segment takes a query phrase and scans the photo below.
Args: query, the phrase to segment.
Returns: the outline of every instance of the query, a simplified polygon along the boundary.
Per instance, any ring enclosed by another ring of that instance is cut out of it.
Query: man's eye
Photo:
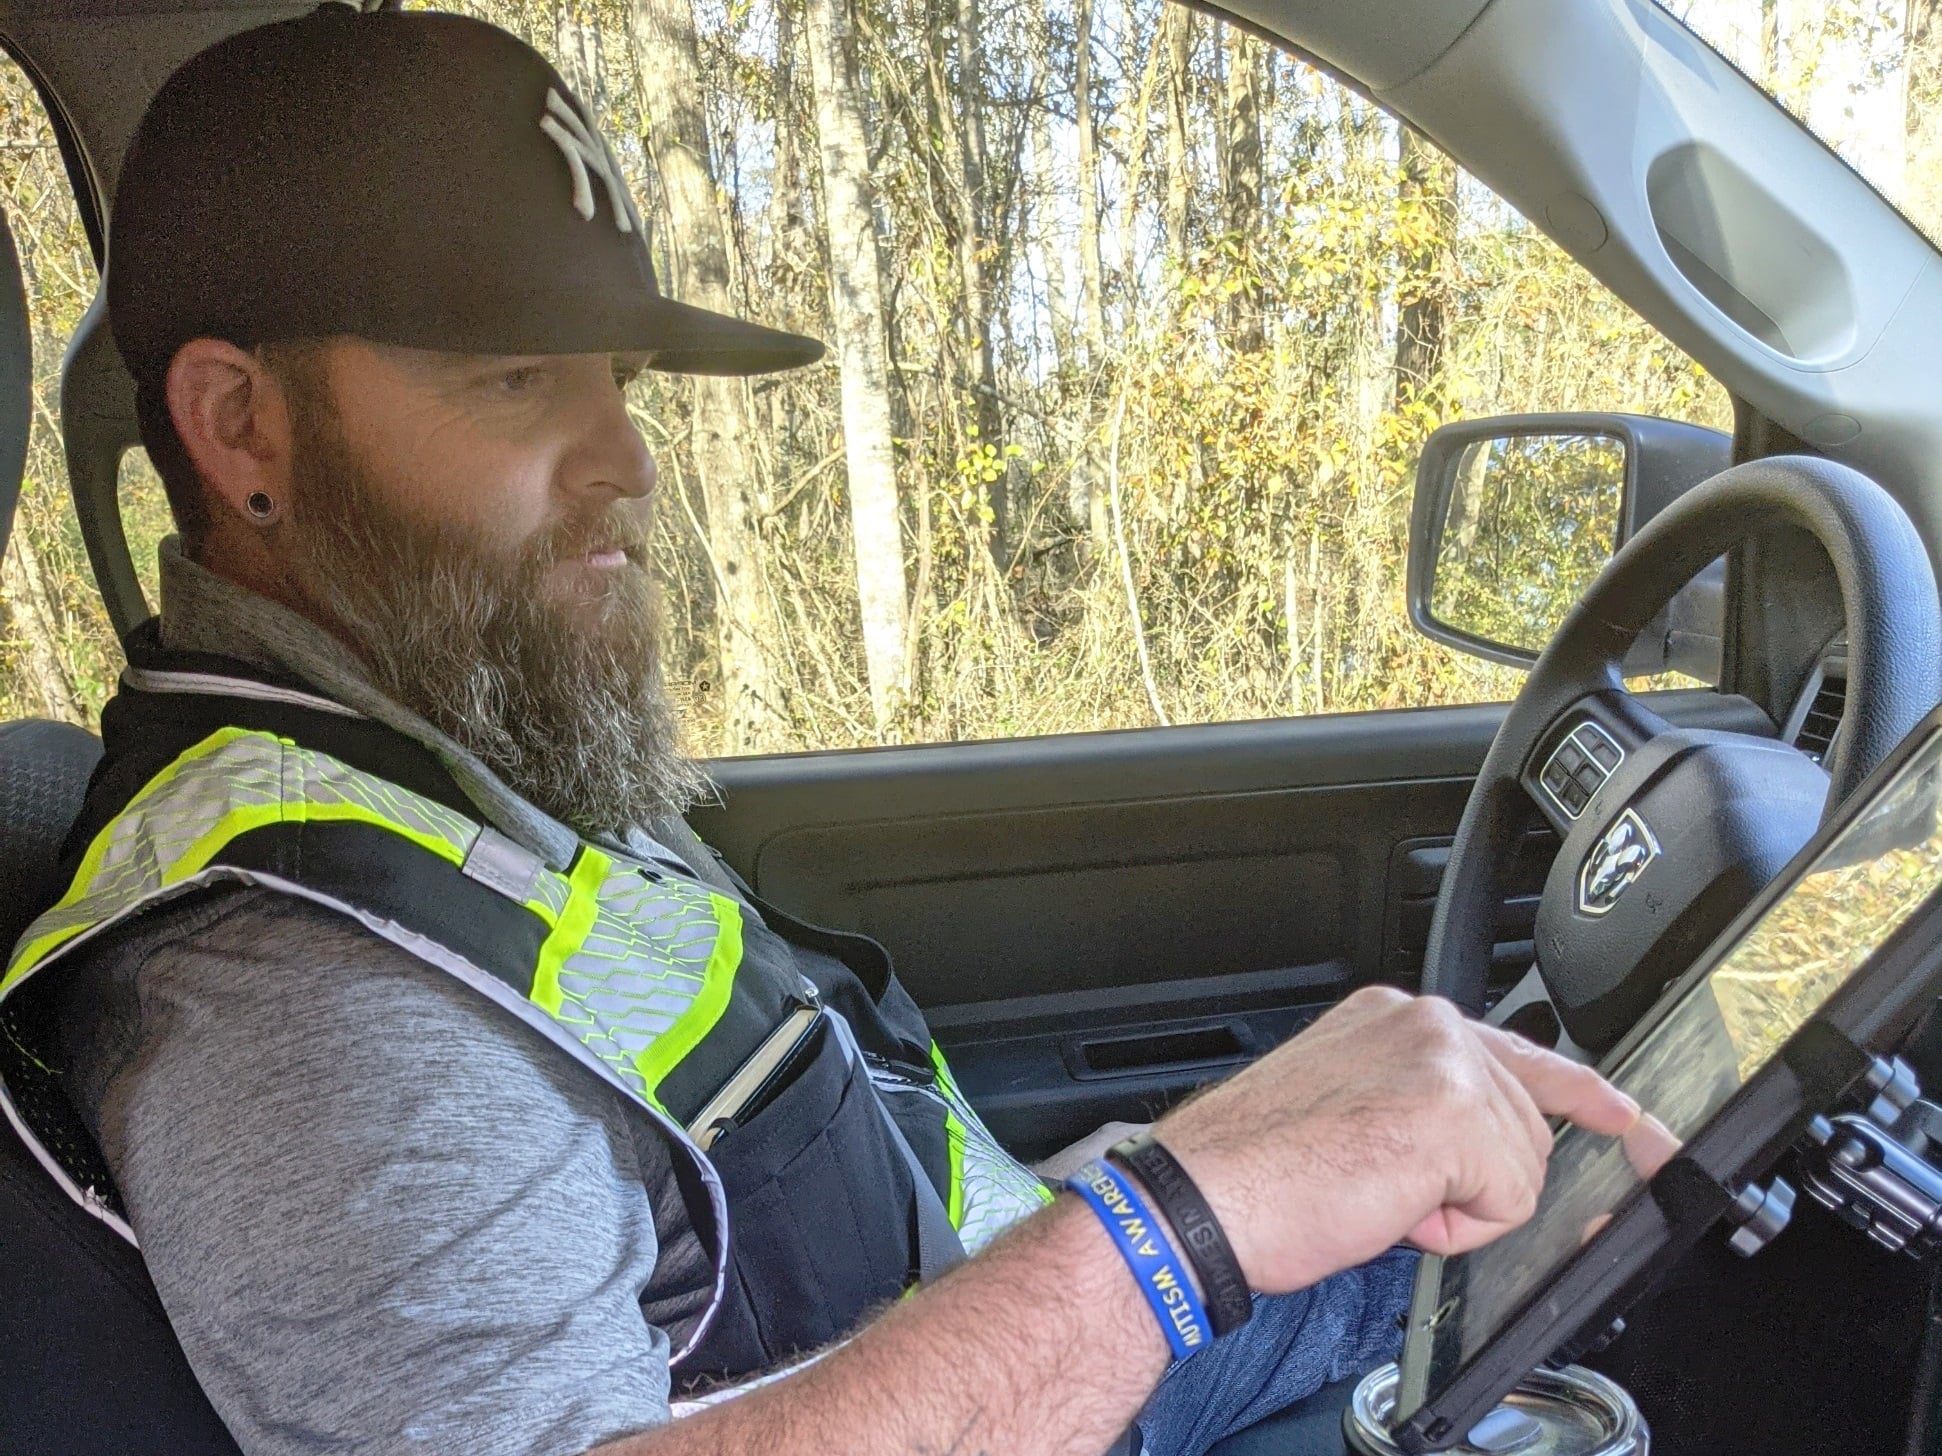
[[[497,377],[499,388],[505,392],[517,394],[528,391],[540,381],[543,371],[539,366],[523,366],[505,371]]]
[[[615,364],[613,368],[613,379],[617,388],[624,393],[639,379],[644,369],[640,364]]]

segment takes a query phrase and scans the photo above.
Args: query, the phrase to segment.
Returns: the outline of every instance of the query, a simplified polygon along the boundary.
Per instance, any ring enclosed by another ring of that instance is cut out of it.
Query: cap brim
[[[826,351],[821,341],[670,299],[643,289],[616,295],[583,288],[560,288],[493,295],[468,284],[454,289],[447,306],[412,315],[387,293],[347,322],[340,307],[307,309],[301,300],[279,313],[274,328],[248,327],[221,318],[201,324],[189,334],[223,338],[246,348],[270,340],[346,334],[410,348],[476,354],[539,354],[620,353],[645,355],[648,367],[663,372],[721,376],[747,376],[796,368],[819,360]],[[129,367],[139,380],[149,360],[130,356]],[[151,369],[156,378],[166,370],[168,358],[158,358]]]
[[[822,341],[769,327],[663,297],[650,299],[631,348],[649,354],[649,367],[664,372],[719,376],[746,376],[789,369],[817,362],[826,351]]]

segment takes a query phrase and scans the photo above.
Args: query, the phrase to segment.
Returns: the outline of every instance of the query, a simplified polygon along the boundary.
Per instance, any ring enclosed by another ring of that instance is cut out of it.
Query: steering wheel
[[[1432,922],[1422,987],[1473,1012],[1482,1011],[1508,868],[1531,823],[1531,802],[1564,840],[1538,901],[1533,972],[1513,995],[1523,1008],[1547,1002],[1567,1038],[1562,1048],[1593,1055],[1612,1046],[1662,991],[1791,858],[1826,818],[1942,698],[1942,610],[1928,556],[1908,517],[1882,488],[1847,467],[1815,457],[1776,457],[1734,466],[1680,497],[1626,543],[1586,592],[1534,666],[1496,735],[1461,818]],[[1845,712],[1826,768],[1776,738],[1674,727],[1623,687],[1622,660],[1650,619],[1697,573],[1750,535],[1788,524],[1816,538],[1833,564],[1845,612],[1848,678]]]

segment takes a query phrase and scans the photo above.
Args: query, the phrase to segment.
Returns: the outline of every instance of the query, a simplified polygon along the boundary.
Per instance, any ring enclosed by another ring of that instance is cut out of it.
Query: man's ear
[[[265,525],[281,516],[288,503],[292,449],[290,412],[282,389],[257,355],[224,341],[201,337],[182,346],[172,358],[164,384],[166,405],[184,451],[211,494],[211,511],[227,510],[252,525]]]

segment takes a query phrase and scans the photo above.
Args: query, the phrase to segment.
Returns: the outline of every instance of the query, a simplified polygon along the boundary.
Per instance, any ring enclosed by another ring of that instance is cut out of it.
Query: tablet
[[[1573,1342],[1600,1332],[1722,1213],[1724,1202],[1777,1156],[1832,1095],[1804,1073],[1801,1049],[1836,1033],[1844,1051],[1886,1050],[1934,995],[1942,960],[1942,711],[1925,721],[1601,1064],[1601,1071],[1638,1101],[1648,1117],[1624,1140],[1561,1128],[1537,1209],[1529,1222],[1489,1246],[1458,1258],[1422,1260],[1409,1313],[1392,1431],[1406,1451],[1430,1451],[1456,1442],[1538,1363],[1574,1354]]]

